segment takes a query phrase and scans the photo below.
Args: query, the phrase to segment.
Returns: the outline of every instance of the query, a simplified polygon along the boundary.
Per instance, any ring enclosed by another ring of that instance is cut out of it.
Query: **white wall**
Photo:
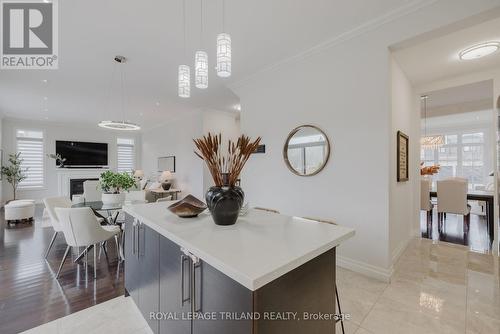
[[[42,130],[44,133],[44,142],[45,154],[55,153],[55,144],[56,140],[67,140],[97,142],[108,143],[108,156],[110,168],[115,170],[117,157],[116,142],[116,137],[131,138],[135,138],[136,142],[136,162],[139,162],[141,145],[140,140],[140,135],[113,131],[100,128],[96,126],[90,126],[84,125],[46,122],[42,122],[5,118],[2,123],[2,146],[4,150],[4,161],[6,161],[9,153],[15,153],[16,149],[16,144],[15,137],[17,129],[27,129]],[[18,196],[20,199],[25,198],[39,200],[45,197],[58,196],[58,180],[57,176],[58,170],[53,159],[45,158],[45,187],[38,190],[18,190]],[[10,186],[3,180],[3,201],[12,199],[12,191]]]
[[[157,161],[158,157],[169,156],[176,156],[176,171],[174,176],[173,187],[183,190],[181,196],[191,194],[201,199],[203,198],[203,167],[202,162],[193,152],[194,146],[193,139],[201,135],[202,131],[202,114],[198,111],[194,111],[182,115],[168,124],[144,132],[142,138],[142,167],[147,177],[154,179],[157,175]]]
[[[215,134],[222,133],[223,141],[234,140],[238,138],[241,133],[240,124],[239,113],[233,113],[220,111],[206,110],[203,114],[203,134],[205,135],[209,133]],[[208,169],[204,163],[204,181],[203,188],[205,192],[214,184],[213,180]]]
[[[420,134],[420,112],[418,106],[418,98],[410,82],[396,61],[391,56],[391,126],[390,149],[390,186],[389,255],[392,263],[394,264],[405,248],[412,235],[419,231],[419,206],[420,202],[419,191],[420,180],[419,169],[420,154],[419,150]],[[397,131],[401,131],[409,136],[409,181],[403,182],[397,182]]]
[[[261,136],[267,147],[267,154],[252,156],[244,172],[243,184],[246,195],[252,205],[276,208],[287,214],[336,218],[339,223],[356,228],[356,236],[339,248],[339,264],[385,280],[390,279],[392,262],[389,240],[391,163],[391,142],[394,132],[392,127],[389,46],[401,41],[498,5],[496,1],[481,0],[472,2],[464,0],[459,1],[443,0],[428,2],[429,6],[418,8],[408,13],[395,13],[349,33],[337,39],[288,60],[233,86],[240,99],[243,110],[241,117],[242,132],[253,137]],[[282,159],[283,143],[289,131],[300,124],[314,124],[323,129],[330,139],[333,146],[331,160],[324,170],[314,177],[298,177],[288,171]]]
[[[194,147],[193,139],[200,137],[208,132],[217,133],[221,132],[226,139],[238,137],[239,131],[239,121],[236,114],[213,110],[197,110],[183,115],[163,126],[149,130],[144,132],[142,138],[142,166],[147,176],[156,176],[157,162],[157,157],[172,155],[176,156],[176,169],[174,186],[182,190],[181,196],[192,194],[200,199],[204,199],[205,192],[211,184],[212,180],[203,161],[194,154]]]

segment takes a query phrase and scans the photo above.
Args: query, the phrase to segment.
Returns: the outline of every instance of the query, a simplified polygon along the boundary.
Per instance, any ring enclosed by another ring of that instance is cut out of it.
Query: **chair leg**
[[[55,241],[58,234],[58,233],[59,232],[55,231],[49,244],[44,255],[44,258],[47,259],[49,253]]]
[[[468,233],[470,226],[470,214],[466,215],[464,215],[464,224],[463,228],[464,230],[464,234]]]
[[[97,252],[96,247],[98,246],[94,244],[94,278],[95,280],[97,276],[96,272],[97,274],[97,265],[96,267],[97,261]]]
[[[58,271],[56,275],[56,279],[58,279],[60,275],[60,273],[68,255],[71,248],[72,247],[68,245],[66,249],[63,257],[60,264]]]
[[[339,298],[337,285],[335,283],[335,292],[337,304],[338,309],[338,313],[340,317],[341,326],[342,330],[342,333],[345,334],[344,324],[343,321],[343,317],[341,309],[340,301]]]
[[[120,243],[118,238],[118,234],[117,234],[114,236],[115,240],[117,256],[118,260],[122,259],[121,258],[120,256],[121,252],[120,247]]]

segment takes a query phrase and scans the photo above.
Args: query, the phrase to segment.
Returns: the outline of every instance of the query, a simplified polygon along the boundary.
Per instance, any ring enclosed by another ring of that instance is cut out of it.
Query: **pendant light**
[[[178,68],[178,96],[182,98],[190,98],[190,67],[187,65],[180,65]],[[186,12],[185,8],[186,4],[185,5],[186,0],[183,0],[183,42],[184,60],[186,57]]]
[[[195,53],[195,84],[196,88],[203,89],[208,88],[208,56],[206,52],[200,50]],[[200,0],[200,46],[203,47],[203,0]]]
[[[440,135],[434,135],[428,136],[427,133],[427,102],[428,96],[424,95],[420,97],[422,102],[423,100],[424,110],[424,135],[421,139],[421,147],[424,149],[436,149],[444,145],[444,136]]]
[[[122,67],[126,60],[127,59],[123,56],[118,55],[114,57],[114,61],[120,66],[120,71],[121,93],[121,109],[123,120],[119,121],[109,120],[105,120],[98,123],[98,126],[103,128],[116,130],[120,130],[131,131],[140,130],[140,126],[134,123],[132,123],[126,120],[124,97],[125,99],[124,88],[124,73]],[[111,83],[113,80],[113,76],[112,74]]]
[[[231,36],[225,32],[225,0],[222,0],[222,30],[223,32],[217,35],[217,48],[216,46],[217,54],[217,58],[216,71],[218,76],[224,78],[231,76],[231,58],[232,54],[231,45]]]

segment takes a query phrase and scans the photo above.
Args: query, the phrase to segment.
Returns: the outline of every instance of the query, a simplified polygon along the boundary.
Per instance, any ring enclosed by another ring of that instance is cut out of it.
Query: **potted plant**
[[[20,182],[28,177],[24,174],[29,168],[22,169],[21,166],[23,159],[20,158],[20,153],[15,154],[9,154],[9,160],[10,166],[1,166],[1,174],[6,177],[8,183],[10,183],[13,189],[13,200],[16,200],[16,195],[18,186]]]
[[[241,171],[252,153],[256,151],[261,139],[260,137],[251,143],[250,138],[244,135],[240,136],[236,142],[229,140],[226,148],[222,142],[221,134],[213,136],[209,133],[208,135],[194,140],[196,146],[199,151],[194,153],[203,160],[207,164],[215,185],[208,190],[205,197],[207,204],[216,225],[231,225],[235,223],[237,219],[244,200],[244,192],[237,184]]]
[[[116,173],[111,171],[107,171],[101,174],[99,184],[103,193],[102,196],[102,202],[105,204],[110,204],[123,203],[125,200],[125,192],[129,190],[135,186],[135,181],[133,177],[129,174],[125,172],[121,173]]]

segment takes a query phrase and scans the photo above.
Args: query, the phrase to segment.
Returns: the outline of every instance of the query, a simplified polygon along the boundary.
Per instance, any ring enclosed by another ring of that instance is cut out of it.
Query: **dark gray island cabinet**
[[[239,255],[235,245],[240,244],[240,250],[247,251],[244,240],[228,244],[227,254],[200,246],[211,244],[209,239],[216,243],[221,241],[218,236],[229,237],[235,233],[235,227],[219,227],[201,217],[198,221],[180,220],[162,210],[158,210],[159,204],[130,206],[126,209],[125,232],[125,286],[127,293],[134,301],[154,333],[173,334],[208,334],[335,333],[335,247],[328,246],[317,255],[301,264],[288,264],[283,268],[273,268],[276,261],[285,265],[289,259],[274,258],[277,254],[256,251],[260,258],[241,259],[241,266],[238,260]],[[269,267],[263,276],[247,277],[252,273],[245,268],[254,262],[258,264],[253,269]],[[273,247],[264,239],[261,247]],[[353,234],[353,230],[344,230],[349,236]],[[234,236],[242,234],[241,229]],[[252,257],[252,253],[245,256]]]

